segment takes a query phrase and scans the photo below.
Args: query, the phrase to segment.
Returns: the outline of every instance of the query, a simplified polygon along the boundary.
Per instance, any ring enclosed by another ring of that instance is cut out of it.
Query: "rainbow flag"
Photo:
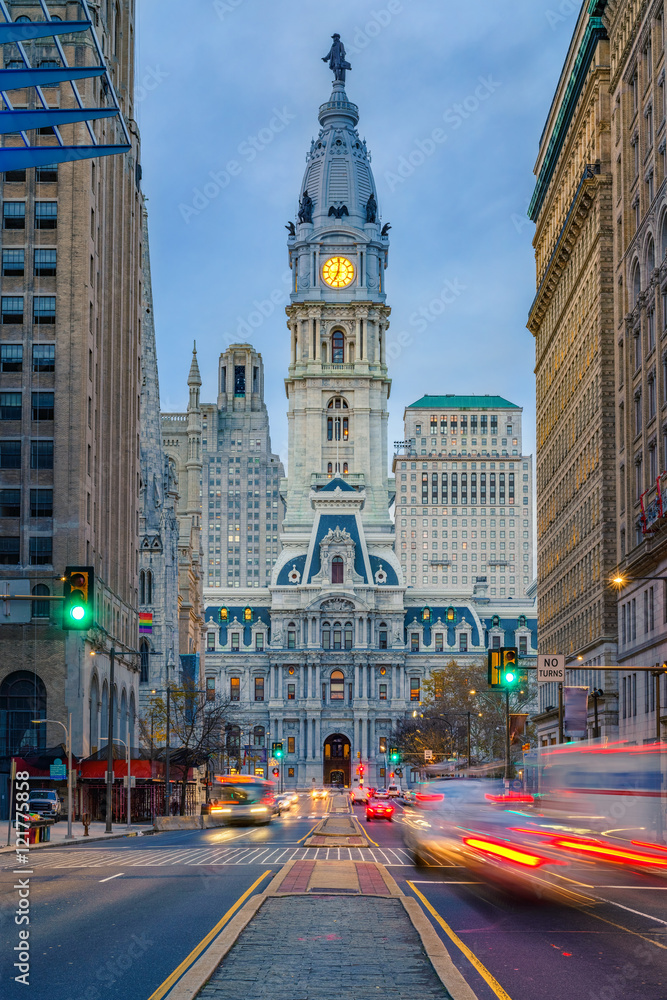
[[[139,634],[151,634],[153,626],[153,616],[152,612],[139,612]]]

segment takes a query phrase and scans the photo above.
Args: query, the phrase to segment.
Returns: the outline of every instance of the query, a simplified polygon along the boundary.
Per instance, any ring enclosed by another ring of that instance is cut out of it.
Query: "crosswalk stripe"
[[[183,865],[200,866],[273,865],[293,860],[377,861],[389,867],[412,867],[411,853],[402,848],[344,847],[324,847],[308,848],[301,846],[280,847],[234,846],[227,847],[179,849],[152,848],[143,850],[101,850],[71,848],[65,851],[51,851],[35,852],[31,858],[31,867],[57,869],[102,868],[120,864],[130,867],[170,867]],[[13,867],[10,863],[0,866],[4,871]]]

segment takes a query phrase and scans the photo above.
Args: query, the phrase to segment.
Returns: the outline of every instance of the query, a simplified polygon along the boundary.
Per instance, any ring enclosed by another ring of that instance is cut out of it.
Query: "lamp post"
[[[50,723],[60,725],[65,730],[68,761],[67,791],[68,795],[68,825],[67,834],[65,839],[73,839],[72,828],[72,755],[71,736],[72,716],[70,712],[69,717],[69,728],[63,723],[58,720],[51,720],[47,719],[39,720],[31,720],[33,724],[37,725]]]
[[[126,825],[128,833],[131,829],[131,799],[130,748],[130,744],[119,738],[113,738],[110,740],[106,737],[100,737],[100,741],[107,741],[110,747],[113,742],[118,742],[126,747],[127,782],[127,818]]]

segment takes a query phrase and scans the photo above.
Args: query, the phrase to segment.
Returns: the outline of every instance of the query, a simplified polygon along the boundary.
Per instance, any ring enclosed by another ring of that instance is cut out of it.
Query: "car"
[[[366,822],[376,819],[385,819],[391,822],[395,811],[394,807],[390,802],[374,799],[370,799],[366,805]]]
[[[385,788],[379,788],[375,790],[373,797],[377,799],[388,799],[388,793]]]
[[[358,786],[350,790],[350,796],[352,803],[366,803],[370,800],[369,791],[365,786]]]
[[[327,790],[322,787],[317,788],[313,788],[311,794],[313,800],[321,799],[325,799],[329,796]]]
[[[396,784],[391,784],[387,786],[387,796],[391,798],[392,797],[396,797],[396,798],[400,796],[401,792],[400,786]]]
[[[61,813],[61,801],[56,790],[51,789],[30,789],[28,803],[30,812],[36,813],[45,818],[51,818],[56,822],[60,819]]]
[[[404,789],[402,792],[402,796],[403,802],[407,805],[413,805],[415,801],[416,794],[414,790],[408,789]]]
[[[217,797],[212,800],[210,806],[210,815],[219,818],[222,822],[230,824],[237,823],[264,825],[270,823],[275,810],[275,797],[271,788],[271,783],[248,776],[236,775],[230,777],[230,781],[223,781],[217,793]],[[251,780],[241,780],[247,777]]]
[[[275,797],[275,802],[274,807],[279,816],[284,812],[287,812],[291,810],[295,804],[294,799],[294,795],[291,793],[283,793]]]

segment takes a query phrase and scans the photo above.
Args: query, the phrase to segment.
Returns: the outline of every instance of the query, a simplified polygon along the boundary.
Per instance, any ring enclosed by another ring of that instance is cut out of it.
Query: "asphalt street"
[[[55,847],[32,852],[30,884],[30,983],[36,996],[59,1000],[150,1000],[165,981],[215,927],[253,892],[261,892],[286,860],[305,857],[377,860],[386,865],[405,893],[415,895],[466,980],[481,999],[540,1000],[564,995],[581,1000],[666,1000],[667,983],[667,879],[628,869],[594,869],[584,863],[568,866],[566,879],[584,900],[568,905],[523,902],[483,885],[459,866],[414,867],[402,841],[402,808],[399,804],[394,822],[363,822],[363,806],[353,809],[369,842],[367,848],[305,848],[302,841],[326,808],[325,802],[314,805],[303,795],[298,811],[275,820],[267,827],[177,832],[67,848]],[[13,981],[13,949],[18,941],[18,927],[13,923],[17,895],[11,855],[0,855],[2,968],[3,997],[25,996],[24,986]]]

